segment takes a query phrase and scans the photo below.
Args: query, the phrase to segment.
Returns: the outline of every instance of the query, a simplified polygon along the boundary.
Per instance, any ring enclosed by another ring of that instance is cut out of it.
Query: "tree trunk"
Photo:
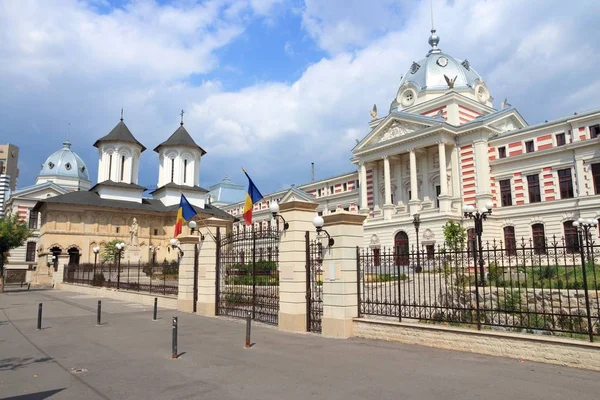
[[[4,253],[2,252],[0,252],[0,293],[3,293],[4,289],[4,259],[5,261]]]

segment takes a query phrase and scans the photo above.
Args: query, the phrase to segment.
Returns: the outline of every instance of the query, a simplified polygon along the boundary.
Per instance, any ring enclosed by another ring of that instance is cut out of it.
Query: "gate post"
[[[217,259],[216,258],[217,245],[216,241],[217,229],[219,229],[222,238],[232,231],[232,221],[209,219],[203,221],[198,224],[199,233],[204,236],[204,241],[201,241],[198,250],[198,282],[197,313],[202,315],[213,316],[216,314],[216,287],[217,283],[216,266]]]
[[[183,251],[183,256],[179,259],[178,280],[178,291],[177,310],[185,312],[193,312],[194,290],[194,250],[195,244],[199,244],[199,237],[195,235],[178,236],[181,251]],[[183,228],[187,230],[189,228],[185,227]]]
[[[333,246],[324,250],[323,265],[323,305],[322,336],[346,338],[353,336],[353,318],[358,317],[357,266],[357,246],[362,247],[364,243],[363,224],[366,215],[343,212],[337,212],[324,217],[325,223],[324,227],[335,241]]]
[[[307,302],[306,279],[306,267],[307,261],[305,231],[314,230],[312,221],[316,214],[318,203],[299,201],[290,201],[280,204],[280,214],[289,223],[289,227],[282,235],[279,251],[279,309],[278,324],[280,330],[292,332],[306,332],[306,306]]]
[[[63,283],[64,279],[64,272],[67,267],[63,263],[59,263],[56,271],[53,271],[52,280],[52,284],[53,282],[54,289],[61,289],[61,284]]]

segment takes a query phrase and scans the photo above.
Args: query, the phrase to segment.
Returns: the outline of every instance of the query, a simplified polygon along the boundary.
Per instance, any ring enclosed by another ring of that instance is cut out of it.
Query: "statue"
[[[136,218],[133,218],[133,222],[129,230],[130,237],[130,241],[129,245],[136,248],[139,246],[138,241],[138,233],[139,227]]]

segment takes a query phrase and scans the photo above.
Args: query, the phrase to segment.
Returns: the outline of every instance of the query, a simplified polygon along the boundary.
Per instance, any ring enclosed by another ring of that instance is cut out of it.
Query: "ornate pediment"
[[[411,133],[426,127],[427,126],[415,123],[407,122],[393,121],[376,134],[369,140],[368,139],[367,145],[373,145],[379,143],[388,141]]]

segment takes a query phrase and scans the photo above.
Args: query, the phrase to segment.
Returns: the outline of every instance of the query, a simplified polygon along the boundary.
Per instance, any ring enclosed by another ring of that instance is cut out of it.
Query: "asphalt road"
[[[76,399],[80,400],[113,399],[194,399],[219,400],[318,399],[363,400],[367,399],[464,400],[474,399],[581,400],[600,398],[600,373],[514,360],[386,342],[358,339],[344,340],[326,339],[314,334],[289,334],[270,327],[252,325],[252,349],[244,349],[245,325],[238,321],[204,317],[159,309],[159,321],[152,321],[151,307],[102,298],[103,325],[96,326],[96,298],[74,293],[45,290],[41,291],[8,292],[0,295],[0,399]],[[179,359],[171,360],[172,316],[179,316]],[[36,330],[37,306],[43,302],[43,330]]]

